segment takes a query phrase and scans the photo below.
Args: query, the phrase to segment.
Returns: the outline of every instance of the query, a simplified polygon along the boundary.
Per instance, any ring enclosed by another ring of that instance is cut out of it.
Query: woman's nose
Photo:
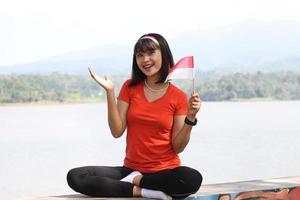
[[[143,57],[143,61],[146,62],[150,60],[150,56],[146,55]]]

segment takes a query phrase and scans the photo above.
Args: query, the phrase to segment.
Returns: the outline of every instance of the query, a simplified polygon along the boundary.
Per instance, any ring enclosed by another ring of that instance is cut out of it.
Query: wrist
[[[115,99],[115,94],[113,90],[111,92],[110,90],[108,91],[107,89],[106,94],[107,98],[109,99],[113,98],[111,99]]]
[[[106,91],[107,95],[114,95],[114,89],[107,89]]]
[[[194,122],[196,118],[196,115],[194,114],[187,114],[186,118],[190,121]]]
[[[192,120],[191,120],[186,116],[184,121],[185,123],[186,124],[190,126],[195,126],[197,123],[197,118],[196,117]]]

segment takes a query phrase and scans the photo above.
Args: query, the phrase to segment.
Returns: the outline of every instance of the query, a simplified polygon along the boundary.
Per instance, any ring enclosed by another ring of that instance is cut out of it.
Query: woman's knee
[[[79,175],[78,168],[73,168],[75,169],[71,169],[67,174],[67,182],[70,187],[74,190],[77,191],[77,190],[79,186]]]
[[[193,168],[192,176],[190,181],[191,189],[192,193],[196,193],[199,189],[202,183],[203,179],[202,175],[201,174],[201,173],[194,169]]]
[[[199,189],[202,183],[203,178],[202,177],[201,173],[196,170],[192,168],[186,167],[182,167],[182,173],[181,171],[182,177],[183,181],[184,179],[186,191],[190,193],[196,193]]]

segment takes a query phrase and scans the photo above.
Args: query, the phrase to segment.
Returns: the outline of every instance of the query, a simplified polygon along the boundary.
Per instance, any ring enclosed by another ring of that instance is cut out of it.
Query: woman
[[[178,154],[183,151],[189,141],[192,128],[197,122],[196,115],[202,104],[199,96],[196,92],[188,99],[185,93],[172,84],[166,81],[169,70],[174,64],[173,57],[167,42],[161,35],[152,33],[141,36],[135,45],[134,50],[132,70],[132,77],[123,84],[116,103],[113,82],[106,76],[102,78],[89,68],[90,75],[99,85],[105,89],[107,96],[109,127],[114,138],[121,137],[127,128],[126,153],[123,166],[114,167],[100,166],[89,166],[77,168],[70,170],[67,176],[68,185],[76,191],[90,196],[107,197],[143,197],[161,199],[183,198],[197,192],[202,182],[202,176],[197,170],[187,167],[181,166]]]

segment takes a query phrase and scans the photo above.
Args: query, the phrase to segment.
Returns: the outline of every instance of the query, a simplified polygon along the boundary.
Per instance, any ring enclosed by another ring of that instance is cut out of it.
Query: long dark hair
[[[173,56],[168,44],[164,37],[159,34],[155,33],[149,33],[149,34],[142,35],[136,43],[134,47],[134,50],[132,68],[131,81],[128,86],[132,86],[136,85],[142,81],[146,79],[146,77],[143,73],[139,68],[136,61],[136,54],[140,52],[144,53],[148,51],[152,51],[158,48],[161,52],[162,60],[162,66],[160,70],[160,76],[157,82],[156,83],[164,83],[168,75],[169,70],[174,64]],[[144,37],[145,36],[149,36],[154,38],[158,41],[159,45],[157,45],[154,41],[149,38],[140,39]]]

